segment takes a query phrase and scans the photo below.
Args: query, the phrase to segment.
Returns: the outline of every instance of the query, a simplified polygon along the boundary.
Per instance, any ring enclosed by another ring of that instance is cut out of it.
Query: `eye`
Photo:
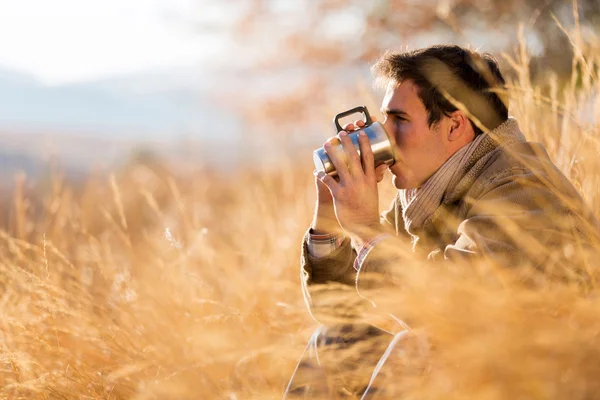
[[[395,114],[383,114],[384,118],[383,124],[389,121],[391,123],[397,125],[403,122],[407,121],[407,119],[399,115]]]
[[[398,115],[393,114],[395,115],[392,115],[393,119],[391,121],[395,124],[399,124],[407,120],[403,117]]]

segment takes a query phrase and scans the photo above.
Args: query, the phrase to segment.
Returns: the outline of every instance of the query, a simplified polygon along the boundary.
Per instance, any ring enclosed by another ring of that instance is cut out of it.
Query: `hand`
[[[341,146],[332,144],[333,139],[325,143],[324,147],[338,174],[338,181],[323,171],[315,171],[315,175],[319,181],[327,187],[332,197],[335,215],[342,229],[351,234],[361,241],[365,241],[377,235],[381,229],[379,219],[379,203],[377,186],[378,180],[374,164],[374,157],[366,134],[359,135],[358,140],[361,152],[360,157],[346,131],[341,131],[338,135]],[[382,179],[385,165],[380,168]],[[356,122],[359,127],[365,123]],[[354,128],[348,125],[344,128]]]
[[[315,186],[316,184],[318,203],[323,204],[332,203],[332,197],[328,187],[320,180],[317,178],[315,178]],[[352,132],[356,130],[365,126],[365,122],[361,120],[357,120],[354,124],[350,123],[343,126],[343,130],[347,132]],[[375,172],[377,183],[379,183],[383,180],[385,173],[387,169],[387,165],[383,164],[375,168]],[[329,139],[328,142],[332,143],[335,146],[339,146],[340,144],[339,138],[337,136]],[[376,116],[371,116],[373,122],[377,121],[376,120]],[[335,177],[336,181],[339,181],[339,177]]]
[[[315,177],[315,183],[317,194],[317,203],[313,221],[311,226],[316,233],[337,233],[342,231],[336,216],[332,196],[328,187],[317,177]],[[365,121],[359,120],[352,124],[348,124],[343,127],[345,131],[350,132],[365,126]],[[378,183],[382,181],[388,166],[384,164],[375,169],[376,178]],[[340,146],[339,138],[337,136],[328,140],[335,146]],[[340,180],[337,177],[333,179]],[[375,121],[375,117],[371,118]]]

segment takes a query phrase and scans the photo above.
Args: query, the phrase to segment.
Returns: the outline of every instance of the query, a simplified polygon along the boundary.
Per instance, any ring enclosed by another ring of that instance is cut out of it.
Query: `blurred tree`
[[[359,61],[370,62],[387,49],[399,49],[405,46],[413,47],[437,42],[469,44],[492,51],[504,50],[517,42],[518,25],[524,24],[524,35],[534,59],[533,73],[542,65],[549,66],[561,74],[570,71],[573,52],[572,45],[557,21],[568,30],[580,24],[579,40],[585,41],[591,32],[600,25],[600,0],[580,0],[576,2],[555,0],[306,0],[234,0],[228,3],[228,10],[235,10],[237,17],[231,26],[233,34],[244,56],[256,49],[259,53],[253,55],[258,66],[289,66],[299,64],[321,66]]]

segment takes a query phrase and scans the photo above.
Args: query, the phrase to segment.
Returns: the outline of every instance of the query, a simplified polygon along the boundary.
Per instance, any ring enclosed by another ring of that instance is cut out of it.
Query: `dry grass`
[[[0,273],[2,287],[0,329],[0,396],[7,399],[115,399],[280,398],[300,353],[316,324],[306,311],[299,284],[299,245],[310,220],[314,198],[309,148],[282,157],[279,170],[252,165],[223,176],[204,167],[172,173],[159,165],[134,164],[107,177],[93,177],[78,191],[58,176],[34,194],[25,189],[26,178],[19,178],[6,230],[0,231]],[[389,312],[420,324],[414,328],[431,336],[442,350],[432,355],[427,382],[417,389],[423,398],[556,398],[589,399],[599,397],[600,355],[599,295],[595,286],[585,295],[564,285],[531,291],[490,278],[483,269],[477,275],[451,268],[447,271],[420,270],[407,274],[403,290],[387,294]],[[575,73],[571,82],[563,86],[551,75],[546,84],[535,86],[528,80],[526,52],[513,62],[521,78],[511,85],[512,110],[529,140],[544,142],[557,165],[574,182],[596,213],[600,210],[600,161],[598,150],[600,104],[598,74],[600,59],[592,57],[574,59]],[[382,187],[381,206],[387,205],[393,192],[389,185]],[[593,49],[578,48],[582,54],[593,54]]]
[[[303,347],[303,330],[311,324],[298,289],[298,244],[309,217],[309,193],[297,198],[309,182],[300,169],[295,175],[258,171],[238,174],[231,181],[200,169],[179,180],[152,165],[135,165],[106,179],[91,180],[79,195],[57,177],[37,212],[20,190],[16,190],[12,235],[1,233],[2,303],[2,393],[5,398],[199,398],[216,398],[231,392],[246,397],[258,390],[261,398],[278,397],[282,392],[283,376],[291,373],[295,357]]]

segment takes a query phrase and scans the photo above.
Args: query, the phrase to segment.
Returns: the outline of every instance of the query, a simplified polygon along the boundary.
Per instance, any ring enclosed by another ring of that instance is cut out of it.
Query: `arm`
[[[334,290],[332,286],[326,286],[327,283],[338,283],[347,287],[336,286],[339,291],[350,290],[354,292],[355,288],[356,272],[354,268],[354,263],[356,256],[356,252],[352,247],[350,239],[346,237],[339,247],[323,257],[316,257],[311,254],[308,246],[309,230],[304,237],[301,252],[301,281],[303,296],[308,307],[315,319],[320,319],[319,315],[332,312],[331,305],[326,299]],[[380,220],[383,229],[391,234],[395,234],[396,208],[396,197],[392,202],[391,207],[381,215]]]
[[[379,216],[377,183],[381,181],[387,168],[386,164],[375,166],[369,142],[365,135],[359,135],[359,141],[363,157],[364,167],[361,163],[355,148],[347,135],[347,131],[354,131],[354,124],[347,124],[337,137],[328,139],[324,146],[338,173],[337,180],[321,172],[315,171],[317,191],[317,202],[315,216],[311,228],[304,237],[301,253],[301,280],[302,290],[306,304],[314,316],[319,313],[318,309],[336,308],[328,306],[322,294],[332,292],[330,283],[338,283],[342,290],[352,288],[353,292],[356,275],[353,265],[356,254],[349,238],[345,238],[338,246],[325,245],[316,251],[310,233],[340,235],[346,236],[346,232],[354,232],[349,228],[357,226],[369,226],[395,233],[396,209],[394,201],[391,209]],[[365,213],[362,206],[353,210],[357,215],[368,218],[360,218],[352,224],[342,224],[341,220],[347,222],[348,206],[339,200],[339,191],[332,190],[332,183],[337,182],[343,184],[348,182],[348,170],[342,153],[351,157],[355,168],[365,169],[368,180],[368,188],[363,184],[352,188],[345,194],[354,200],[354,204],[365,205],[370,212]],[[364,126],[364,122],[358,120],[355,125],[359,128]],[[328,255],[326,252],[328,246],[331,251]],[[335,192],[337,201],[333,197]]]

